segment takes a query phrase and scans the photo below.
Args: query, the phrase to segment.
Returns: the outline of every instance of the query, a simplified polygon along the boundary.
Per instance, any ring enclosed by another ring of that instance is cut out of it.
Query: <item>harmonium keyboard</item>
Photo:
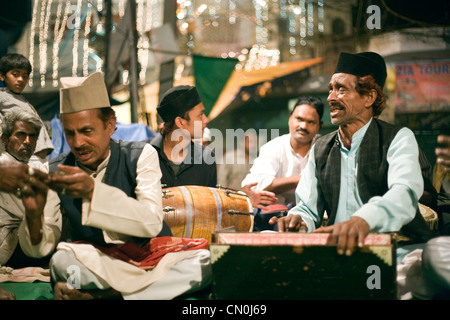
[[[283,299],[382,299],[397,299],[396,280],[396,234],[383,234],[374,233],[367,236],[363,247],[355,249],[351,256],[339,255],[335,246],[328,244],[329,233],[308,233],[222,232],[218,231],[213,234],[213,239],[210,244],[211,260],[213,275],[212,298],[220,300],[233,299],[253,300],[258,299],[274,300]]]

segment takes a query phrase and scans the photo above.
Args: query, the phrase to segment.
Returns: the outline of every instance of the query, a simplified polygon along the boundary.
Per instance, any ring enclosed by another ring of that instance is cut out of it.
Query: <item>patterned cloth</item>
[[[0,283],[7,282],[22,282],[31,283],[35,281],[50,282],[50,276],[49,269],[45,269],[37,267],[28,267],[19,269],[15,269],[7,267],[0,267]]]
[[[94,246],[99,250],[112,257],[126,262],[145,270],[153,269],[164,256],[165,255],[170,252],[178,252],[190,250],[204,249],[208,249],[208,240],[201,238],[194,239],[192,238],[185,238],[164,236],[152,238],[147,245],[142,248],[132,242],[130,242],[110,247],[106,247]]]

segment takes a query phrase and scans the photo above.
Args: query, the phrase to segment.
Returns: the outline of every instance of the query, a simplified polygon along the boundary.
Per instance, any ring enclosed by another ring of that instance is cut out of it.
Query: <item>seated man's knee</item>
[[[61,250],[57,250],[52,257],[49,265],[50,269],[50,273],[53,281],[57,282],[60,281],[66,281],[68,277],[68,270],[76,264],[74,255],[71,251]]]
[[[439,237],[429,240],[423,250],[422,260],[424,271],[427,277],[442,285],[446,282],[448,287],[450,284],[450,237]]]

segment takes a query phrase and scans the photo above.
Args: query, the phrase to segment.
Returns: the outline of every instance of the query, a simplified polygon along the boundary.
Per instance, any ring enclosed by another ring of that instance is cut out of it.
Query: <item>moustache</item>
[[[337,102],[331,102],[329,105],[330,111],[332,111],[338,109],[343,109],[345,108],[341,103]]]
[[[85,147],[81,147],[79,148],[74,148],[76,153],[81,154],[85,154],[90,152],[91,150],[89,148]]]
[[[21,153],[25,152],[27,153],[31,153],[29,154],[33,153],[33,148],[29,146],[22,146],[18,148],[18,152]]]
[[[299,128],[301,129],[297,129],[296,132],[302,132],[306,134],[307,134],[311,133],[307,130],[303,129]]]

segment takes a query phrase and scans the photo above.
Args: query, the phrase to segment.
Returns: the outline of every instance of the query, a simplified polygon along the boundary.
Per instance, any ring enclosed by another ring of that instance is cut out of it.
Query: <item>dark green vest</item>
[[[358,153],[358,174],[357,179],[361,200],[366,204],[373,196],[381,196],[388,191],[387,175],[389,166],[387,162],[387,154],[390,144],[401,127],[387,123],[377,119],[373,119],[361,143]],[[333,224],[335,220],[339,201],[340,183],[340,171],[341,163],[340,148],[338,136],[338,130],[319,138],[316,142],[314,147],[317,175],[320,187],[319,194],[323,196],[324,201],[323,206],[328,215],[328,224]],[[402,228],[401,232],[415,242],[422,242],[426,241],[433,236],[418,208],[414,220]],[[319,212],[320,217],[323,218],[323,212]]]

